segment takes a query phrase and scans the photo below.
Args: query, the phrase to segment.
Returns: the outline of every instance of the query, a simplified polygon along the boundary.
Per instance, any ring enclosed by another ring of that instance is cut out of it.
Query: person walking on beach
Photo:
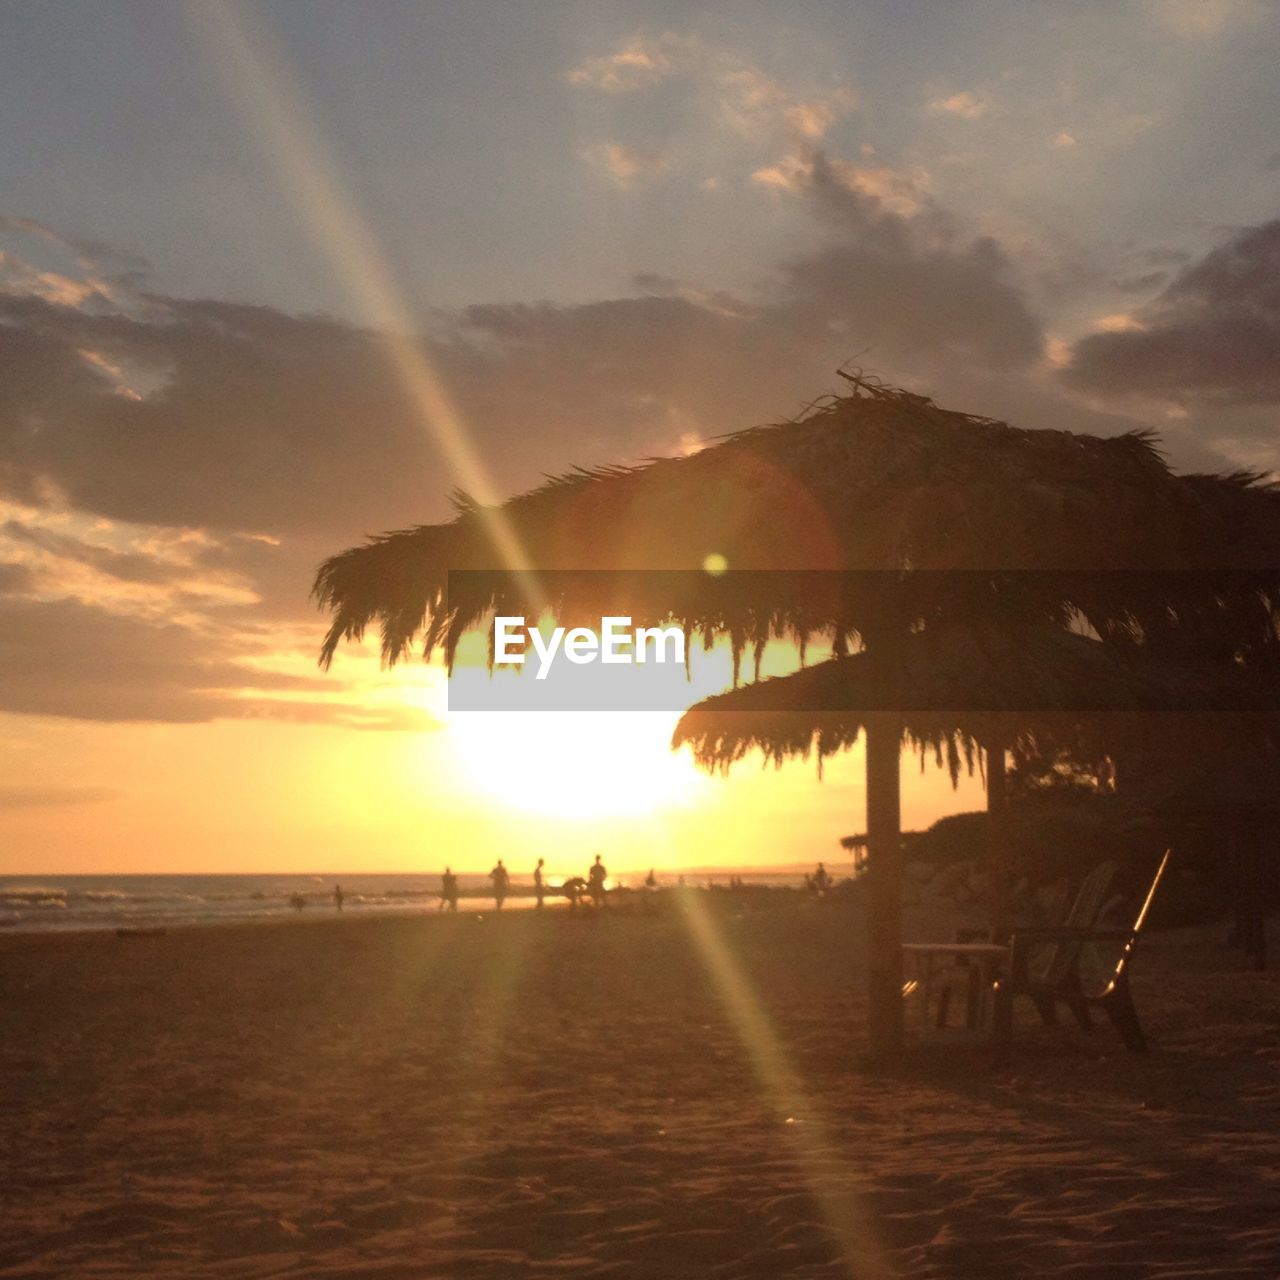
[[[339,913],[343,910],[344,894],[340,884],[336,884],[333,893],[333,897],[336,909]]]
[[[819,862],[811,882],[814,890],[819,897],[824,896],[832,881],[823,862]]]
[[[536,900],[536,907],[539,909],[543,908],[544,902],[544,886],[543,873],[542,869],[545,863],[545,858],[539,858],[533,874],[534,885]]]
[[[496,910],[501,910],[508,891],[510,876],[501,859],[499,859],[496,865],[489,874],[493,884],[493,892]]]
[[[447,866],[442,877],[441,898],[438,910],[443,910],[447,907],[449,911],[456,913],[458,901],[458,888],[457,877]]]
[[[594,906],[598,908],[604,908],[606,904],[605,882],[607,878],[607,870],[602,862],[601,855],[597,854],[588,876],[588,888]]]

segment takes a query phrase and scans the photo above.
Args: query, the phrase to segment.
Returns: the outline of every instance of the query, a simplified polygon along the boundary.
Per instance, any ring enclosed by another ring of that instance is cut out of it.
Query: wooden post
[[[985,744],[987,785],[987,869],[989,880],[989,921],[993,942],[1003,942],[1007,933],[1012,859],[1009,827],[1005,746],[1003,738],[995,736]]]
[[[866,725],[867,885],[867,926],[869,1029],[872,1059],[890,1063],[900,1056],[903,1036],[901,922],[903,873],[900,825],[900,752],[902,725],[898,714],[878,712],[868,716]]]

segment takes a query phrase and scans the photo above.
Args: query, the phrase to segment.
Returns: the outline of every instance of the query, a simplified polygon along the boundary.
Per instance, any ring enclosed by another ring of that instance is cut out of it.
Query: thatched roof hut
[[[419,640],[427,656],[440,648],[451,665],[460,635],[492,613],[529,613],[529,577],[511,571],[609,570],[607,575],[556,580],[545,601],[565,623],[597,620],[617,599],[619,573],[637,573],[624,590],[637,621],[673,618],[691,632],[731,635],[738,647],[756,647],[772,636],[801,639],[825,632],[854,647],[885,610],[868,577],[840,588],[818,576],[836,571],[1017,571],[1058,575],[1048,596],[1068,594],[1101,630],[1147,595],[1158,617],[1167,598],[1185,589],[1172,574],[1160,580],[1121,581],[1116,571],[1275,571],[1280,564],[1280,495],[1251,474],[1174,477],[1146,432],[1103,438],[1058,431],[1027,430],[938,407],[925,398],[853,378],[853,394],[822,403],[801,420],[742,431],[687,457],[653,459],[636,466],[570,472],[502,505],[502,537],[522,549],[520,567],[495,542],[495,514],[459,493],[453,521],[382,535],[324,561],[313,594],[334,617],[321,651],[326,665],[342,641],[379,629],[385,661],[396,662]],[[712,555],[731,570],[711,589],[701,570]],[[694,571],[660,578],[654,570]],[[815,574],[797,584],[798,570]]]
[[[819,759],[849,746],[891,712],[906,741],[948,763],[954,783],[964,762],[972,770],[980,747],[985,754],[988,820],[985,832],[992,871],[991,924],[998,933],[1004,926],[1014,848],[1005,784],[1005,752],[1031,756],[1048,745],[1095,756],[1128,740],[1149,737],[1163,715],[1165,732],[1192,730],[1202,751],[1212,756],[1227,743],[1237,753],[1248,744],[1273,752],[1280,741],[1280,690],[1236,664],[1155,657],[1144,649],[1128,650],[1044,624],[950,627],[903,637],[890,651],[836,658],[787,676],[761,681],[704,700],[686,712],[676,727],[672,746],[691,745],[696,760],[706,768],[725,770],[753,749],[775,763],[816,752]]]
[[[604,613],[628,612],[640,626],[673,620],[691,634],[731,637],[736,657],[775,638],[828,637],[837,648],[890,649],[915,627],[991,611],[1060,622],[1081,613],[1100,636],[1165,632],[1229,638],[1230,649],[1275,647],[1274,608],[1280,559],[1280,495],[1251,475],[1176,477],[1143,432],[1110,438],[1017,429],[993,420],[942,409],[925,398],[850,377],[852,394],[822,402],[800,420],[740,432],[690,456],[568,474],[490,510],[459,494],[453,521],[384,535],[327,560],[318,571],[314,596],[334,615],[320,655],[327,666],[340,643],[378,627],[385,661],[396,662],[418,641],[427,656],[440,649],[451,667],[461,635],[496,613],[526,615],[550,608],[566,625],[597,625]],[[898,755],[903,727],[895,712],[868,719],[868,814],[875,903],[870,914],[871,1035],[877,1051],[892,1056],[901,1039]],[[708,578],[710,558],[730,572]]]
[[[897,713],[907,742],[947,762],[954,780],[980,744],[1001,743],[1006,749],[1035,751],[1047,742],[1062,747],[1096,743],[1151,726],[1146,713],[1195,714],[1199,725],[1233,737],[1269,738],[1280,732],[1280,695],[1273,684],[1235,664],[1152,655],[1143,648],[1121,648],[1049,624],[1014,622],[1004,626],[951,626],[906,636],[887,653],[866,652],[832,659],[784,676],[758,681],[703,700],[684,714],[674,731],[673,748],[689,744],[699,765],[723,771],[754,749],[776,765],[791,757],[828,756],[853,745],[875,714]]]

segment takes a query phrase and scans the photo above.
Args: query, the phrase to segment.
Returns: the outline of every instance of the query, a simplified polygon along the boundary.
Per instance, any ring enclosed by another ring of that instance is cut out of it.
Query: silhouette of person
[[[826,870],[823,862],[819,862],[816,870],[813,876],[812,882],[814,890],[819,896],[823,896],[831,884],[831,879]]]
[[[540,909],[544,906],[544,882],[542,869],[545,863],[545,858],[539,858],[535,869],[533,875],[534,886],[536,898],[536,907]]]
[[[601,855],[597,854],[588,874],[588,888],[594,907],[603,908],[606,904],[606,897],[605,882],[607,878],[607,870],[602,862]]]
[[[655,870],[651,868],[644,882],[647,889],[656,889],[657,885]]]
[[[493,894],[495,901],[495,908],[500,911],[507,895],[510,879],[509,874],[501,858],[489,874],[493,884]]]
[[[442,879],[440,910],[447,909],[452,912],[456,913],[458,905],[458,884],[456,875],[452,872],[450,868],[446,866]]]
[[[344,894],[340,884],[336,884],[333,893],[333,897],[336,909],[339,913],[343,910]]]

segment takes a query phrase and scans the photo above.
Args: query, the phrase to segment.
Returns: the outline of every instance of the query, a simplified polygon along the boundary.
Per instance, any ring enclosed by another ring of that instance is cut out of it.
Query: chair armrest
[[[1130,944],[1136,935],[1132,929],[1095,929],[1063,926],[1059,927],[1023,930],[1010,937],[1009,979],[1016,985],[1026,985],[1031,983],[1027,968],[1029,951],[1033,946],[1055,942],[1072,942],[1080,944],[1069,957],[1070,972],[1075,973],[1084,943],[1113,942]]]
[[[1040,928],[1018,929],[1010,936],[1010,945],[1059,941],[1126,941],[1134,935],[1132,929],[1095,929],[1084,927],[1061,926]]]

